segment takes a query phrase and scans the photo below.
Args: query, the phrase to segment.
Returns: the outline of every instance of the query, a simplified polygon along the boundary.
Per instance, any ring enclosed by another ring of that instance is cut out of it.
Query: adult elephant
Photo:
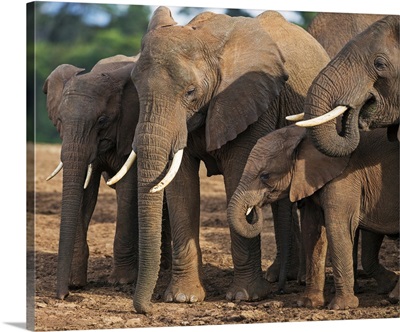
[[[399,142],[387,142],[384,128],[363,134],[358,147],[351,155],[340,157],[328,157],[317,150],[307,136],[304,129],[293,126],[274,131],[260,139],[252,150],[238,186],[228,205],[228,221],[238,233],[248,237],[257,236],[262,225],[262,221],[259,217],[248,224],[245,215],[255,208],[288,197],[293,201],[306,200],[302,214],[302,233],[306,256],[306,291],[299,301],[300,305],[317,307],[325,305],[324,294],[325,266],[327,243],[330,249],[336,293],[329,305],[329,309],[343,309],[358,307],[358,298],[354,295],[353,252],[353,242],[357,226],[362,230],[362,265],[366,273],[376,279],[379,293],[388,293],[394,288],[399,277],[394,272],[386,270],[379,262],[378,256],[380,247],[385,234],[395,237],[399,237],[399,194],[398,187],[392,185],[399,182]]]
[[[134,129],[139,119],[139,103],[136,90],[131,79],[131,72],[135,65],[136,58],[120,55],[99,61],[89,73],[83,73],[84,69],[68,64],[60,65],[49,75],[42,88],[47,97],[47,108],[49,117],[58,131],[62,140],[61,162],[48,180],[63,168],[63,183],[60,233],[57,272],[57,298],[64,299],[69,293],[68,286],[82,287],[87,283],[87,270],[89,251],[86,239],[89,223],[95,207],[102,172],[106,179],[114,175],[124,163],[131,150],[131,143],[134,136]],[[128,283],[136,280],[138,248],[137,213],[137,178],[136,169],[132,168],[122,180],[115,185],[117,197],[117,220],[113,251],[113,268],[108,281],[115,283]],[[168,251],[167,246],[165,251],[167,259]]]
[[[259,137],[286,124],[285,116],[301,111],[307,90],[313,79],[329,59],[322,47],[303,29],[288,22],[278,12],[266,12],[255,18],[232,17],[205,12],[197,16],[185,26],[177,26],[168,8],[159,6],[150,21],[148,31],[142,41],[141,55],[131,75],[139,94],[141,111],[133,145],[138,161],[138,177],[140,252],[138,279],[134,296],[134,306],[137,312],[144,313],[150,311],[150,301],[157,277],[159,260],[162,190],[174,175],[166,171],[170,162],[172,169],[178,169],[176,176],[166,189],[173,241],[173,258],[172,279],[165,293],[165,301],[190,302],[202,301],[206,295],[200,278],[201,258],[199,239],[199,161],[204,161],[209,175],[223,174],[228,202],[237,185],[249,152]],[[264,298],[268,292],[267,282],[262,277],[260,243],[260,238],[248,240],[231,231],[231,244],[234,267],[234,279],[227,292],[227,298],[231,300],[252,300]],[[291,225],[291,203],[287,200],[279,205],[278,216],[288,221],[281,224]]]
[[[377,21],[385,17],[385,15],[359,14],[347,13],[329,13],[323,12],[316,15],[308,27],[307,30],[325,49],[331,59],[335,57],[346,44],[353,38]],[[358,254],[358,233],[355,240],[354,260],[355,268],[357,268]]]
[[[388,127],[388,135],[390,139],[400,139],[399,122],[399,115],[400,105],[398,88],[400,80],[400,64],[399,29],[400,21],[399,16],[390,15],[374,23],[347,43],[343,48],[320,73],[311,86],[305,105],[305,120],[296,124],[300,126],[307,126],[309,134],[317,148],[322,152],[330,156],[343,156],[349,154],[357,147],[359,140],[359,130],[366,130],[381,127]],[[342,126],[338,131],[334,118],[343,113]]]
[[[316,15],[308,27],[307,30],[325,49],[331,59],[344,47],[347,42],[370,26],[372,24],[386,16],[384,15],[363,14],[343,13],[331,13],[323,12]]]

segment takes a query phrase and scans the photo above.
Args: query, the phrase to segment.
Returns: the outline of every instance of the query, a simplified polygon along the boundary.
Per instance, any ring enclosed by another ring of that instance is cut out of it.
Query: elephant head
[[[250,154],[239,184],[228,205],[228,223],[241,235],[249,238],[260,234],[263,220],[259,218],[256,210],[266,204],[272,203],[288,196],[292,202],[296,202],[311,195],[327,183],[341,174],[348,164],[350,156],[338,158],[326,156],[317,150],[306,136],[305,129],[293,125],[274,131],[258,140]]]
[[[247,18],[237,18],[205,12],[197,16],[185,26],[178,26],[173,19],[168,8],[160,6],[155,12],[149,24],[148,31],[142,41],[141,55],[131,75],[137,89],[140,101],[140,116],[132,148],[137,152],[139,212],[139,273],[134,298],[134,306],[137,312],[144,313],[149,310],[150,300],[157,278],[159,261],[162,190],[174,176],[166,173],[169,162],[173,160],[171,168],[178,169],[183,150],[186,146],[188,133],[200,128],[204,128],[207,151],[217,150],[229,141],[235,138],[257,119],[276,97],[284,86],[287,76],[283,65],[284,61],[276,45],[263,28],[259,20]]]
[[[400,104],[399,94],[400,76],[400,63],[399,30],[400,23],[399,16],[387,16],[373,24],[346,44],[343,48],[317,76],[309,90],[305,105],[305,121],[298,122],[298,126],[309,127],[307,130],[315,145],[320,151],[330,156],[343,156],[349,154],[357,147],[359,140],[359,129],[364,130],[395,125],[398,129]],[[336,123],[333,119],[343,113],[341,128],[337,129]]]
[[[49,117],[58,131],[62,140],[61,163],[59,168],[63,167],[63,181],[61,219],[58,262],[57,271],[57,297],[63,300],[68,294],[68,289],[77,223],[79,219],[84,191],[90,179],[85,177],[89,166],[96,162],[96,158],[113,148],[118,155],[125,156],[129,154],[133,137],[132,127],[137,123],[138,112],[133,112],[134,108],[139,109],[137,94],[131,79],[130,75],[135,63],[131,62],[115,62],[95,65],[90,73],[81,73],[85,70],[69,64],[60,65],[49,75],[44,84],[43,90],[47,97],[47,108]]]

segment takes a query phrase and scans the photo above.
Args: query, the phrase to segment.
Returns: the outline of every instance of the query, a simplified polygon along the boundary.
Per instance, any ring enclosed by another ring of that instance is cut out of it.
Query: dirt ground
[[[36,145],[36,177],[28,176],[28,180],[36,183],[36,206],[28,202],[28,217],[34,217],[35,227],[35,261],[36,267],[34,301],[35,329],[44,331],[55,330],[74,330],[149,327],[184,326],[281,322],[296,322],[382,318],[400,318],[400,305],[390,303],[385,295],[376,295],[374,279],[360,278],[361,293],[359,293],[360,305],[357,309],[338,311],[320,309],[314,310],[297,307],[296,300],[304,288],[293,281],[288,282],[288,294],[281,295],[273,294],[277,289],[277,284],[271,284],[271,293],[268,299],[257,302],[247,302],[233,303],[225,300],[225,293],[233,277],[233,268],[230,250],[230,242],[225,210],[226,199],[221,175],[207,178],[203,168],[201,172],[201,245],[203,256],[204,283],[207,294],[205,302],[193,304],[169,304],[161,302],[161,296],[168,283],[169,273],[165,271],[161,273],[153,299],[154,312],[146,316],[135,313],[132,303],[133,286],[112,286],[106,281],[112,267],[112,249],[116,215],[116,203],[114,190],[110,188],[102,181],[97,205],[89,228],[88,241],[90,249],[88,284],[85,288],[73,291],[64,302],[55,298],[56,272],[62,185],[62,176],[59,175],[50,181],[44,181],[59,162],[60,145]],[[272,262],[275,255],[275,244],[270,211],[267,206],[265,225],[262,235],[262,265],[264,272]],[[399,273],[399,250],[393,240],[385,239],[380,255],[381,262],[388,268]],[[333,286],[332,274],[328,267],[327,274],[327,290],[328,298],[333,296],[329,290]],[[34,154],[27,154],[31,159]]]

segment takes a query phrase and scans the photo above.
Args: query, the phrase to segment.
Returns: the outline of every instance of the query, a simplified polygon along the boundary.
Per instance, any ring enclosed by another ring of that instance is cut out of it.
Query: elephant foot
[[[399,276],[396,284],[394,288],[390,293],[389,296],[389,300],[391,303],[395,303],[399,302],[400,298],[400,278]]]
[[[394,272],[386,270],[384,274],[380,274],[382,275],[374,280],[376,280],[378,285],[377,289],[377,293],[380,294],[387,294],[393,290],[396,286],[397,283],[398,285],[398,279],[399,277]]]
[[[137,269],[130,267],[114,267],[107,281],[111,284],[130,284],[136,282],[137,278]]]
[[[164,301],[167,302],[187,303],[202,302],[205,297],[205,291],[203,286],[199,280],[194,282],[190,279],[173,278],[173,279],[164,294]]]
[[[87,285],[87,270],[86,268],[84,269],[75,270],[71,271],[71,276],[69,282],[69,287],[76,289],[82,288]]]
[[[300,298],[297,302],[298,307],[316,308],[324,307],[325,303],[323,292],[319,291],[306,291]]]
[[[264,277],[268,282],[272,283],[277,282],[279,281],[280,267],[280,263],[279,259],[276,258],[275,260],[267,270],[264,276]],[[296,280],[301,284],[305,284],[305,271],[301,271],[298,264],[291,263],[289,267],[287,275],[287,280]]]
[[[261,276],[254,281],[250,282],[246,280],[234,280],[227,291],[226,298],[229,301],[256,301],[261,300],[267,297],[270,292],[270,288],[268,283]]]
[[[264,277],[268,282],[272,283],[277,282],[279,278],[280,264],[279,260],[276,258],[272,264],[273,265],[270,265],[266,272]]]
[[[336,295],[333,299],[328,306],[328,309],[333,310],[344,310],[346,309],[357,308],[359,304],[359,300],[356,296],[352,294],[347,294],[349,295]]]

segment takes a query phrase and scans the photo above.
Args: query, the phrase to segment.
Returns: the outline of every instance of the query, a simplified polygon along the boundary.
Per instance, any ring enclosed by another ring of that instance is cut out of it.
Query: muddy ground
[[[288,287],[289,294],[276,295],[277,284],[271,284],[271,295],[267,299],[257,302],[232,303],[225,300],[225,293],[233,277],[233,267],[230,252],[229,232],[226,220],[224,188],[221,175],[207,178],[203,168],[201,172],[201,246],[203,255],[204,283],[208,295],[203,303],[191,304],[166,304],[159,299],[167,285],[169,275],[167,271],[161,273],[153,298],[154,312],[147,316],[135,314],[132,304],[133,286],[114,286],[107,283],[107,277],[111,271],[113,238],[115,229],[116,209],[115,193],[102,180],[98,203],[89,229],[88,240],[90,251],[88,285],[82,289],[73,291],[64,302],[55,298],[56,273],[62,182],[61,174],[49,182],[44,181],[59,162],[60,145],[36,145],[36,177],[28,172],[28,181],[35,181],[36,189],[36,207],[34,215],[33,204],[28,202],[28,217],[34,217],[35,225],[35,259],[36,269],[34,298],[35,330],[73,330],[179,326],[262,323],[277,322],[295,322],[389,318],[400,318],[400,305],[390,303],[385,295],[376,295],[374,279],[360,278],[361,293],[359,293],[360,305],[357,309],[339,311],[325,310],[314,310],[296,307],[296,299],[305,288],[290,280]],[[270,211],[267,206],[265,225],[262,237],[262,265],[264,272],[272,262],[275,255],[275,243]],[[388,268],[399,273],[399,251],[394,241],[385,239],[380,255],[381,262]],[[327,290],[328,298],[332,296],[329,291],[333,283],[331,269],[327,269]],[[34,154],[27,154],[30,159]]]

